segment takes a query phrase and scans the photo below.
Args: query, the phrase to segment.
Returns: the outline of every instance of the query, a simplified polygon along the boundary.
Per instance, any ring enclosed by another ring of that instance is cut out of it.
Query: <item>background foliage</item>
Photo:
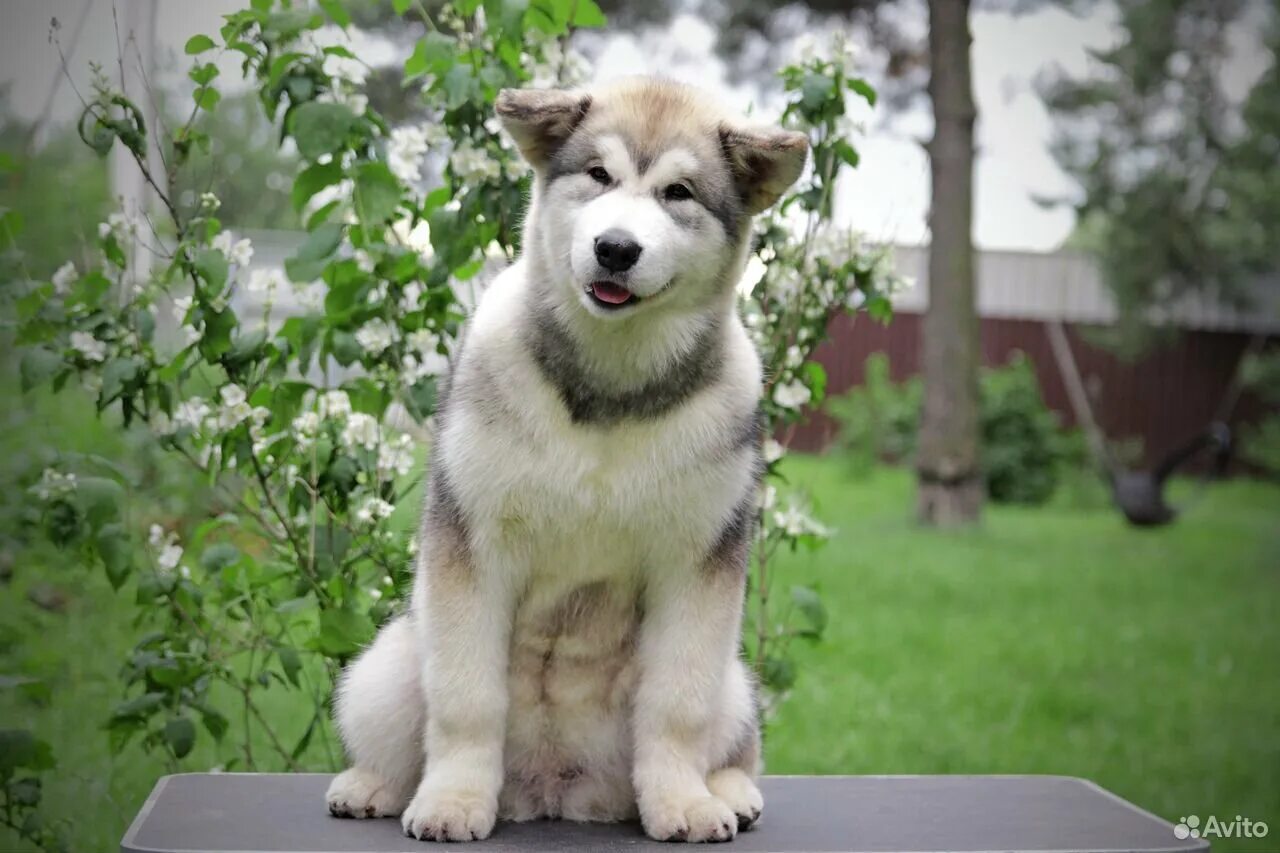
[[[416,105],[394,126],[372,106],[365,88],[371,69],[342,42],[353,13],[336,0],[318,6],[255,0],[218,31],[188,39],[190,104],[168,106],[152,128],[135,100],[101,68],[76,130],[82,142],[99,155],[126,149],[156,196],[156,209],[110,211],[89,228],[89,248],[40,246],[41,259],[63,250],[69,259],[48,270],[29,264],[18,210],[6,211],[4,225],[19,288],[8,296],[24,394],[81,390],[109,427],[150,445],[142,470],[51,443],[43,457],[12,472],[20,487],[5,535],[26,559],[50,553],[99,573],[130,605],[133,639],[121,662],[118,699],[100,720],[115,754],[141,749],[175,768],[212,748],[226,769],[335,769],[342,760],[328,723],[330,689],[337,671],[368,642],[406,592],[414,549],[410,523],[421,467],[420,435],[429,439],[436,385],[477,288],[517,252],[529,177],[491,115],[501,87],[574,81],[582,66],[565,45],[571,30],[605,23],[593,0],[541,0],[525,5],[465,0],[431,6],[396,0],[390,10],[422,25],[401,76]],[[742,289],[743,311],[767,365],[766,414],[773,427],[792,422],[824,393],[825,375],[811,357],[833,313],[862,307],[886,321],[894,281],[881,254],[829,226],[835,180],[859,161],[845,114],[846,97],[875,98],[840,44],[782,72],[785,123],[810,134],[814,166],[759,228],[751,272]],[[828,532],[775,470],[784,448],[769,441],[770,484],[761,496],[748,653],[775,698],[796,681],[790,641],[820,637],[828,617],[812,587],[790,587],[782,607],[771,601],[770,557],[781,550],[818,547]],[[49,847],[66,841],[66,827],[39,823],[39,777],[58,757],[26,730],[13,730],[15,758],[5,768],[7,822],[17,834]],[[251,266],[255,246],[223,225],[224,212],[252,208],[269,222],[297,218],[307,235],[280,272]],[[172,476],[194,483],[191,504],[172,514],[143,495]],[[249,169],[266,189],[260,198],[221,197],[219,175]],[[217,57],[235,54],[253,95],[223,98]],[[277,140],[277,153],[261,153],[266,139]]]

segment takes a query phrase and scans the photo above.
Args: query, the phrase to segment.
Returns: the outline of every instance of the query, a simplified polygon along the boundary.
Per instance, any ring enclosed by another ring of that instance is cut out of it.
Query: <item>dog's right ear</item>
[[[537,170],[542,170],[552,155],[568,138],[587,113],[592,99],[587,93],[568,90],[503,89],[496,99],[496,113],[528,162]]]

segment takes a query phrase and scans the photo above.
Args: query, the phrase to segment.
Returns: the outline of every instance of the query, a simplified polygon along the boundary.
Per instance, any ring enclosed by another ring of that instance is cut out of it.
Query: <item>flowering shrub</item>
[[[326,720],[331,684],[341,665],[362,648],[408,588],[413,538],[399,511],[418,484],[421,454],[411,432],[429,433],[438,380],[481,278],[518,251],[520,218],[529,188],[526,168],[492,119],[492,103],[503,86],[577,82],[586,68],[566,45],[572,28],[604,23],[594,0],[534,0],[523,7],[455,0],[430,13],[420,3],[392,0],[396,10],[425,28],[404,68],[405,83],[420,92],[429,120],[391,128],[360,92],[365,66],[341,41],[350,17],[339,0],[320,0],[320,11],[284,0],[254,0],[213,35],[195,35],[186,44],[194,87],[191,120],[157,139],[130,100],[101,77],[80,121],[81,138],[101,154],[120,144],[132,154],[168,218],[161,224],[138,211],[114,212],[97,232],[101,264],[81,271],[68,264],[21,296],[17,305],[23,387],[78,383],[96,396],[98,408],[147,425],[161,445],[205,476],[229,511],[179,525],[150,524],[145,535],[124,515],[124,485],[107,475],[50,469],[32,489],[49,536],[99,566],[118,589],[130,583],[146,633],[124,664],[125,697],[107,722],[117,749],[132,741],[181,760],[203,734],[229,742],[226,765],[246,768],[314,766],[312,738],[323,740],[327,765],[337,763]],[[814,169],[759,225],[757,249],[742,288],[743,311],[766,363],[765,413],[776,437],[823,397],[826,376],[811,358],[832,314],[859,307],[884,320],[893,279],[883,257],[830,225],[833,185],[858,158],[847,138],[846,96],[875,97],[841,57],[814,56],[782,72],[788,99],[783,121],[810,134]],[[307,235],[281,272],[253,268],[254,246],[219,222],[216,190],[185,210],[166,191],[192,151],[207,144],[196,119],[219,103],[217,55],[239,53],[243,75],[302,162],[290,195]],[[786,646],[794,636],[819,636],[827,618],[813,589],[795,588],[785,609],[770,604],[769,560],[780,547],[815,546],[828,534],[796,494],[781,494],[775,484],[783,444],[771,438],[752,583],[752,658],[769,688],[784,692],[795,677]],[[296,691],[306,709],[305,727],[263,705],[266,690]],[[167,174],[148,171],[148,141],[161,145]],[[263,734],[271,754],[255,753],[251,729]]]

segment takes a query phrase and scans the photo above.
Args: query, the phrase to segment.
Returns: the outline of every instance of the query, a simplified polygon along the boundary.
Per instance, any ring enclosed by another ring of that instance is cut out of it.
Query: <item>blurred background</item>
[[[842,314],[817,354],[827,373],[826,400],[779,439],[792,450],[782,464],[832,533],[827,548],[779,555],[774,572],[823,596],[822,639],[800,644],[769,723],[766,752],[769,773],[1048,773],[1084,776],[1173,821],[1189,814],[1247,817],[1280,828],[1280,118],[1280,9],[1269,0],[1129,0],[925,2],[921,0],[660,0],[600,3],[610,22],[564,43],[559,77],[586,84],[630,74],[660,73],[706,87],[742,111],[776,117],[782,97],[776,69],[815,52],[834,50],[880,92],[874,108],[859,102],[849,121],[862,162],[836,189],[834,219],[886,247],[907,282],[886,325]],[[82,265],[99,225],[113,209],[145,206],[149,189],[120,149],[100,159],[77,136],[76,123],[94,66],[120,72],[151,93],[144,108],[151,121],[184,116],[192,89],[183,44],[244,5],[240,0],[12,0],[0,7],[0,211],[21,214],[22,239],[5,241],[0,277],[17,280],[16,242],[27,276],[47,279],[69,258]],[[75,555],[49,550],[24,559],[9,537],[0,556],[0,708],[5,726],[32,725],[57,747],[59,769],[44,797],[54,820],[70,821],[95,850],[112,846],[166,763],[117,753],[83,711],[117,702],[119,661],[137,637],[106,582],[75,573]],[[216,187],[223,223],[254,241],[253,267],[278,270],[305,236],[289,195],[300,163],[238,80],[238,61],[222,58],[223,104],[205,121],[211,152],[195,158],[174,192],[185,206]],[[97,422],[91,399],[38,393],[4,409],[4,464],[13,483],[53,444],[146,470],[155,514],[199,514],[211,503],[206,483],[166,470],[147,437]],[[345,43],[369,65],[357,69],[370,105],[396,124],[418,118],[400,75],[423,29],[378,0],[353,0]],[[17,400],[17,366],[6,356],[2,387]],[[1215,849],[1275,849],[1245,840],[1215,843]],[[973,38],[944,15],[943,6],[958,6]],[[197,750],[183,769],[223,765]],[[59,641],[24,644],[34,631]]]

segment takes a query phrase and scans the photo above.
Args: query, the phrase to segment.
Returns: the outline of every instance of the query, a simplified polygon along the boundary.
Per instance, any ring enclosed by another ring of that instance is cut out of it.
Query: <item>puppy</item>
[[[751,676],[739,657],[741,615],[761,462],[761,364],[736,311],[735,288],[748,256],[752,216],[772,205],[804,169],[808,140],[800,133],[750,126],[726,115],[695,89],[658,79],[635,79],[589,92],[506,90],[497,99],[497,114],[536,173],[520,258],[492,282],[471,318],[439,409],[411,608],[388,624],[340,680],[335,717],[353,765],[333,781],[326,798],[333,815],[356,817],[400,816],[407,835],[436,841],[483,839],[503,819],[639,820],[656,840],[725,841],[760,818],[760,742]]]

